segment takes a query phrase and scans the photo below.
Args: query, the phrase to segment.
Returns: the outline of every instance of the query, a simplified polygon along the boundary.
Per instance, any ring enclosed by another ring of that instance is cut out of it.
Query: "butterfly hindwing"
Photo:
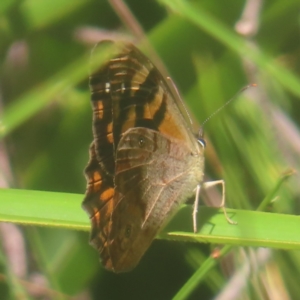
[[[188,146],[159,132],[146,128],[131,128],[122,136],[117,149],[115,183],[115,195],[116,205],[112,214],[112,221],[108,244],[111,261],[114,271],[128,271],[136,265],[155,237],[164,225],[177,210],[179,205],[183,203],[193,193],[193,189],[197,184],[198,177],[194,175],[201,171],[199,158],[191,152]]]

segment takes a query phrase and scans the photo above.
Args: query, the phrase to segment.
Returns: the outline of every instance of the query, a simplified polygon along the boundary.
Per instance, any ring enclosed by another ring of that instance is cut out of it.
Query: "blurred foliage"
[[[259,86],[243,92],[225,109],[206,123],[205,132],[207,139],[206,175],[208,179],[224,178],[226,183],[227,206],[255,210],[287,168],[299,169],[300,137],[299,132],[300,56],[299,23],[300,1],[265,0],[256,12],[255,1],[179,1],[127,0],[127,4],[134,16],[128,19],[138,23],[164,63],[196,119],[201,123],[248,83],[255,83]],[[92,138],[88,83],[89,54],[94,44],[100,39],[114,37],[133,40],[138,44],[140,39],[128,21],[119,17],[114,6],[119,1],[47,0],[1,0],[0,8],[0,108],[1,161],[9,161],[9,168],[2,171],[6,186],[25,189],[79,193],[84,194],[86,183],[82,172],[88,160],[88,148]],[[6,248],[0,246],[0,299],[171,299],[192,277],[211,252],[212,246],[156,240],[135,270],[127,274],[115,275],[104,270],[98,260],[98,253],[88,245],[88,234],[68,230],[33,227],[19,227],[25,239],[26,271],[21,279],[15,275]],[[280,295],[282,299],[295,299],[299,293],[300,251],[273,251],[266,249],[236,249],[211,270],[206,270],[200,283],[196,284],[190,295],[177,294],[178,298],[207,299],[231,293],[226,299],[273,299],[272,295]],[[299,175],[295,175],[279,192],[273,204],[268,210],[280,213],[299,214]],[[257,26],[257,31],[253,30],[246,34],[247,26]],[[42,277],[45,288],[38,292],[39,283]]]

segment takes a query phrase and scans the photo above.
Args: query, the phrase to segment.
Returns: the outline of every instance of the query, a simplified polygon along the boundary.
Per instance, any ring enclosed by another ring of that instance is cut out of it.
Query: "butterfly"
[[[198,204],[200,188],[203,184],[204,168],[204,152],[205,144],[202,138],[194,135],[190,122],[184,116],[174,93],[165,79],[148,58],[132,44],[123,42],[102,41],[96,47],[111,46],[115,53],[106,64],[95,71],[90,77],[91,100],[93,111],[93,140],[89,152],[90,158],[86,168],[87,188],[82,206],[90,216],[91,228],[90,242],[99,252],[104,268],[114,272],[124,272],[132,270],[138,263],[156,236],[185,201],[196,193],[195,208]],[[215,183],[224,185],[222,180]]]

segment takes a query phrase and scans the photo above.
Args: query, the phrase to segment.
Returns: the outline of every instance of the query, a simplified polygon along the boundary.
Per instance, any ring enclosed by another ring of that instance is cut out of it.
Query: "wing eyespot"
[[[138,139],[138,144],[140,148],[143,148],[145,145],[145,141],[144,137],[140,136]]]

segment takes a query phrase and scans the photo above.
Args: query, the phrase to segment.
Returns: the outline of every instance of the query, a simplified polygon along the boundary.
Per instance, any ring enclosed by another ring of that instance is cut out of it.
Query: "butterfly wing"
[[[177,205],[187,198],[198,182],[202,180],[203,160],[198,144],[188,124],[182,115],[173,97],[167,84],[159,72],[147,58],[133,45],[124,43],[115,43],[118,55],[114,56],[108,63],[92,75],[90,81],[92,95],[94,140],[90,152],[90,160],[86,170],[86,175],[89,183],[83,205],[90,215],[92,223],[91,243],[99,250],[102,261],[106,268],[117,272],[130,270],[135,266],[154,238],[166,219],[173,214]],[[198,170],[188,168],[188,162],[192,162]],[[157,181],[156,175],[159,171],[165,174]],[[191,176],[194,180],[187,183]],[[140,146],[145,142],[145,148]],[[186,174],[185,169],[189,170]]]
[[[144,127],[158,131],[187,143],[192,144],[195,149],[198,147],[197,142],[190,128],[190,124],[183,116],[172,94],[166,81],[161,74],[148,58],[141,53],[138,49],[131,44],[123,43],[115,43],[120,50],[120,54],[110,62],[111,93],[113,106],[113,126],[114,144],[117,145],[122,134],[128,129],[134,127]]]
[[[108,242],[106,266],[117,272],[129,271],[137,264],[159,231],[177,210],[179,205],[183,203],[192,194],[195,187],[203,176],[203,158],[199,157],[198,153],[192,153],[188,146],[173,138],[151,129],[138,127],[130,129],[122,136],[117,149],[115,182],[115,196],[118,200],[112,215],[112,224]]]

